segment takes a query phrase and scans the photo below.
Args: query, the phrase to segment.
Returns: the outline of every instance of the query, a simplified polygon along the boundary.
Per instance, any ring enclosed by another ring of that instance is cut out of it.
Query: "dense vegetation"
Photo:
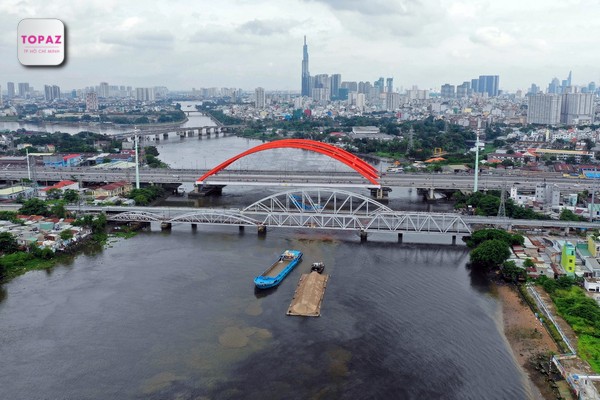
[[[18,244],[15,237],[9,233],[0,233],[0,282],[5,282],[29,270],[46,269],[54,266],[61,256],[56,254],[50,248],[40,248],[35,245],[28,246],[30,248],[21,248]],[[105,226],[106,228],[106,218],[104,214],[99,214],[98,216],[88,215],[75,221],[72,225],[81,226],[86,226],[92,230],[94,240],[100,242],[106,239]],[[66,240],[72,237],[72,231],[66,230],[60,233],[61,239]]]
[[[540,277],[538,281],[550,295],[557,308],[558,312],[570,325],[578,337],[578,352],[581,357],[589,362],[592,367],[596,372],[600,372],[600,306],[591,298],[587,296],[582,288],[575,285],[573,278],[562,277],[557,280],[550,279],[546,277]]]
[[[110,136],[91,132],[80,132],[74,135],[58,132],[53,133],[35,134],[17,134],[15,144],[21,144],[28,143],[35,147],[50,145],[54,145],[57,152],[68,153],[94,153],[98,152],[97,146],[105,151],[113,151],[121,148],[121,142],[113,140]],[[20,152],[24,153],[25,149]]]
[[[148,187],[137,189],[133,189],[128,195],[129,198],[134,200],[136,204],[142,206],[148,205],[154,200],[163,196],[165,192],[163,188],[159,186],[148,186]]]
[[[487,216],[497,216],[500,203],[500,193],[496,191],[491,191],[487,193],[477,192],[467,195],[456,191],[452,198],[455,200],[455,209],[464,209],[471,205],[475,210],[476,215]],[[514,203],[513,199],[506,199],[505,206],[506,216],[511,218],[520,219],[550,219],[549,216],[536,212],[531,209],[522,207]]]
[[[502,265],[509,258],[511,253],[510,248],[512,245],[524,243],[524,239],[521,235],[511,234],[499,229],[482,229],[474,232],[471,237],[465,240],[468,246],[472,249],[470,255],[471,264],[476,267],[488,270]]]
[[[144,148],[145,156],[147,165],[151,168],[168,168],[168,164],[167,164],[163,162],[159,159],[158,158],[159,153],[156,147],[157,146],[148,146]]]

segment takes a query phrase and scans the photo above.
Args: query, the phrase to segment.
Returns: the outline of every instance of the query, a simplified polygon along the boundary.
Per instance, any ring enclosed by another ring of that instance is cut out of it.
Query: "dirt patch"
[[[496,286],[498,297],[501,301],[504,333],[510,345],[517,363],[525,370],[530,380],[531,391],[535,399],[552,399],[556,398],[557,393],[553,383],[549,381],[546,372],[551,353],[558,353],[559,349],[554,341],[514,287],[500,283]],[[546,364],[546,369],[540,366]]]

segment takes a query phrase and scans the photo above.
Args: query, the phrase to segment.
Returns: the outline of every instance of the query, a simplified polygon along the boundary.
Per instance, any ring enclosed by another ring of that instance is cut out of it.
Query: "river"
[[[466,247],[435,244],[397,244],[395,235],[370,235],[368,243],[361,243],[356,233],[271,229],[263,238],[250,229],[240,233],[236,227],[202,227],[176,226],[167,234],[154,225],[152,231],[142,232],[132,239],[115,239],[103,250],[89,251],[52,270],[29,272],[0,288],[0,358],[3,364],[0,376],[1,397],[12,400],[29,399],[463,399],[524,399],[530,397],[523,377],[502,334],[499,301],[491,295],[487,283],[467,268],[468,254]],[[160,158],[173,166],[194,168],[196,162],[212,166],[261,142],[229,137],[213,139],[185,138],[159,142]],[[285,315],[301,273],[308,272],[312,261],[324,261],[330,277],[320,318],[289,317]],[[247,159],[248,169],[259,165],[284,171],[288,168],[342,168],[306,151],[284,149]],[[285,248],[304,251],[304,261],[273,291],[256,291],[252,282]],[[222,197],[203,200],[205,206],[241,206],[282,189],[226,187]],[[452,207],[447,203],[425,205],[415,192],[395,187],[388,202],[392,208],[443,211]]]

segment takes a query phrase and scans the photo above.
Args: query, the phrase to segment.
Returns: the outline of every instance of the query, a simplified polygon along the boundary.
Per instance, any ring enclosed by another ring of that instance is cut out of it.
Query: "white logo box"
[[[51,19],[33,18],[31,19],[24,19],[19,22],[17,31],[18,55],[19,62],[23,65],[28,66],[57,66],[63,63],[65,59],[65,28],[63,22],[57,19]]]

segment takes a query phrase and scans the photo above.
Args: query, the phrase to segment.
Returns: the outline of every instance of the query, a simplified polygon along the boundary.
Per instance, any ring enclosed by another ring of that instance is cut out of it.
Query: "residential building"
[[[260,87],[259,87],[255,89],[255,108],[260,109],[261,109],[265,108],[266,104],[265,92],[264,88]]]
[[[527,122],[533,124],[556,125],[560,123],[561,115],[561,109],[562,101],[561,96],[554,94],[547,94],[540,93],[528,96],[528,101]]]
[[[27,82],[23,83],[18,83],[18,91],[19,97],[24,98],[28,97],[30,90],[29,83],[25,83]]]
[[[591,93],[566,93],[562,95],[561,116],[561,123],[569,125],[575,125],[583,123],[589,123],[593,122],[594,110],[594,100],[595,94]]]
[[[595,257],[600,257],[600,238],[594,235],[588,235],[587,238],[587,247],[592,257],[597,258]]]
[[[564,242],[561,252],[561,265],[566,272],[570,276],[574,276],[575,272],[575,263],[576,259],[575,250],[575,246],[569,242]]]
[[[45,100],[49,102],[61,98],[60,87],[56,85],[45,85],[44,88],[44,96]]]
[[[441,97],[444,98],[454,98],[455,96],[455,85],[445,84],[441,86]]]
[[[60,190],[58,191],[63,192],[69,189],[74,190],[80,190],[79,183],[74,181],[68,180],[64,180],[59,182],[54,185],[50,186],[44,188],[39,191],[39,194],[41,198],[46,198],[47,196],[48,191],[49,191],[53,189]]]
[[[9,187],[0,189],[0,200],[15,200],[21,198],[27,199],[33,197],[34,193],[35,193],[35,189],[31,187],[17,185]]]
[[[11,99],[15,97],[15,86],[14,82],[7,82],[7,99]]]
[[[86,111],[90,112],[94,112],[98,111],[98,97],[96,93],[94,92],[90,92],[86,94]]]
[[[95,197],[104,196],[110,197],[117,196],[124,196],[129,193],[132,189],[131,183],[124,181],[118,181],[120,182],[111,183],[100,187],[95,189],[93,193]]]

